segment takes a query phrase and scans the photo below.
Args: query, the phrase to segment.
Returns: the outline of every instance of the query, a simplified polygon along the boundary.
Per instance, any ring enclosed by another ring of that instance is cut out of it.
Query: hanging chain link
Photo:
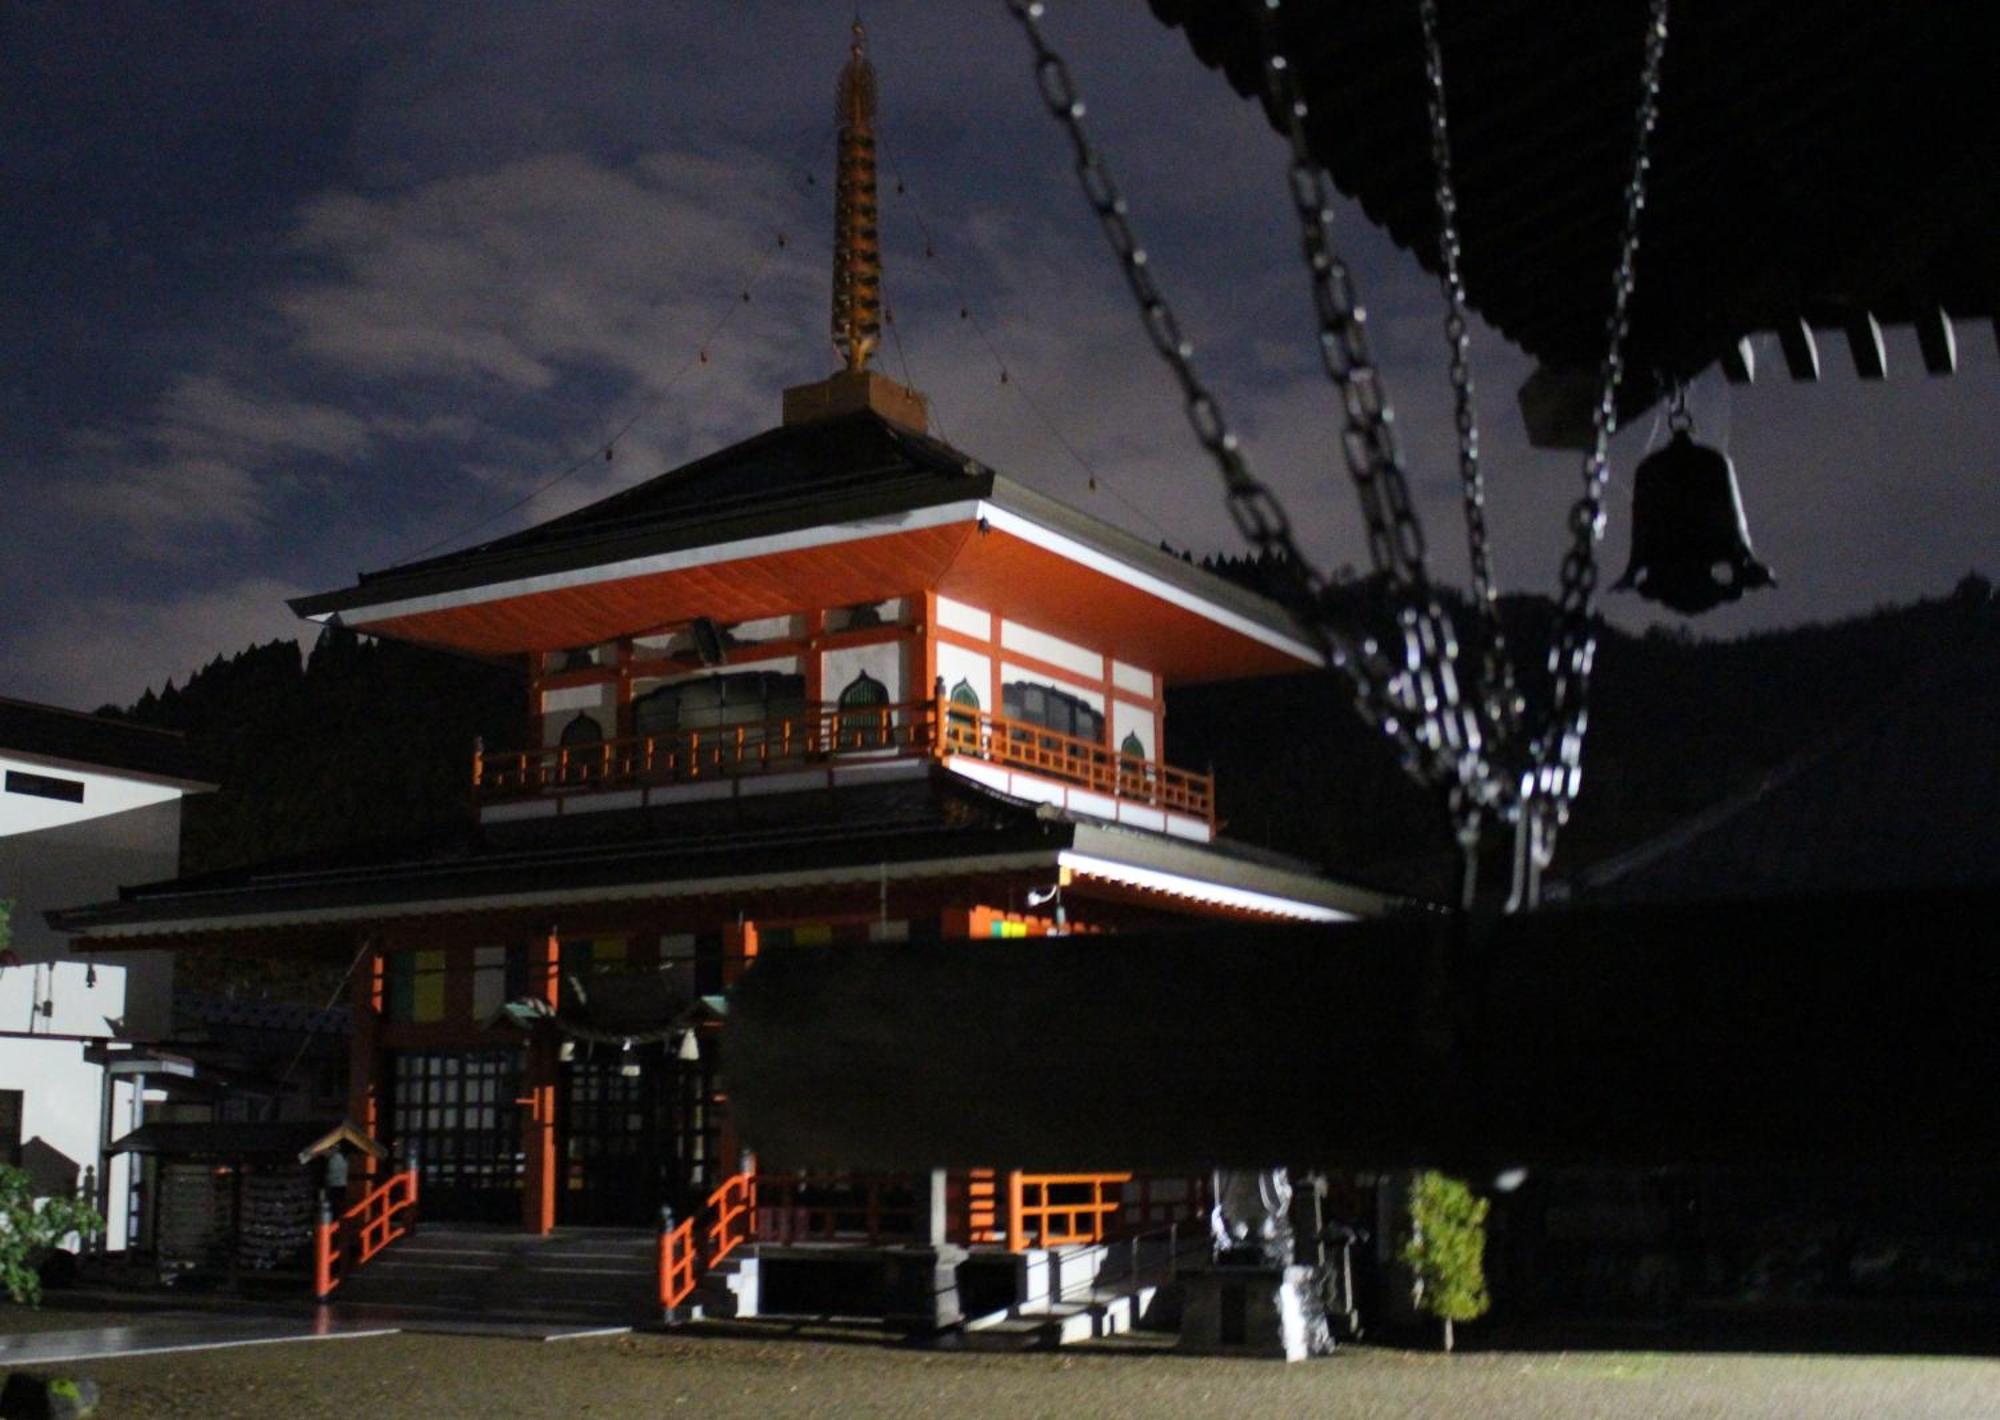
[[[1457,680],[1457,636],[1427,576],[1423,530],[1409,493],[1384,383],[1369,354],[1364,311],[1331,240],[1332,206],[1327,180],[1304,135],[1307,108],[1274,34],[1282,0],[1250,0],[1260,28],[1267,102],[1286,127],[1293,153],[1288,178],[1311,278],[1322,365],[1339,392],[1346,424],[1341,447],[1363,511],[1372,563],[1396,596],[1402,655],[1392,660],[1373,637],[1352,638],[1330,621],[1327,580],[1298,550],[1283,505],[1250,471],[1218,404],[1194,371],[1191,347],[1155,282],[1129,223],[1126,202],[1083,127],[1085,110],[1067,66],[1043,35],[1041,0],[1005,0],[1032,47],[1041,97],[1071,139],[1079,181],[1117,257],[1150,339],[1181,385],[1191,426],[1222,472],[1232,519],[1248,542],[1278,560],[1286,603],[1306,626],[1331,665],[1346,672],[1359,711],[1395,742],[1405,767],[1418,781],[1446,787],[1462,840],[1475,848],[1481,814],[1492,807],[1518,819],[1529,883],[1515,898],[1533,902],[1533,876],[1548,860],[1580,785],[1589,680],[1597,644],[1593,613],[1608,464],[1624,351],[1668,19],[1668,0],[1650,0],[1633,163],[1624,191],[1623,224],[1583,493],[1568,515],[1573,542],[1562,563],[1550,718],[1529,748],[1517,782],[1493,762],[1519,734],[1521,704],[1500,624],[1487,533],[1469,357],[1469,321],[1462,277],[1435,0],[1419,0],[1425,39],[1429,111],[1461,481],[1475,594],[1489,641],[1480,693],[1467,705]]]
[[[1481,806],[1493,801],[1497,787],[1484,754],[1486,738],[1478,717],[1460,694],[1457,633],[1427,575],[1425,537],[1409,489],[1385,384],[1369,352],[1365,311],[1356,297],[1353,279],[1332,242],[1333,201],[1323,169],[1311,153],[1305,128],[1308,109],[1289,62],[1274,39],[1279,0],[1251,0],[1259,26],[1267,102],[1284,126],[1291,148],[1288,181],[1310,279],[1322,367],[1338,393],[1345,423],[1341,449],[1364,516],[1372,564],[1391,589],[1404,655],[1386,693],[1419,721],[1426,758],[1422,778],[1448,789],[1453,817],[1462,837],[1475,838]]]
[[[1252,474],[1217,399],[1201,380],[1193,364],[1193,348],[1154,280],[1146,253],[1130,227],[1127,202],[1083,126],[1085,108],[1065,62],[1048,43],[1040,25],[1044,6],[1037,0],[1006,0],[1008,9],[1020,23],[1034,53],[1037,82],[1043,101],[1071,139],[1078,178],[1139,308],[1145,332],[1181,387],[1186,415],[1196,437],[1215,462],[1225,485],[1228,510],[1241,535],[1261,554],[1268,554],[1281,581],[1280,595],[1329,664],[1346,672],[1360,714],[1390,738],[1406,770],[1425,781],[1436,777],[1435,733],[1425,725],[1424,703],[1372,636],[1353,637],[1330,620],[1327,605],[1331,584],[1297,547],[1287,512],[1270,489]]]
[[[1462,273],[1457,201],[1450,143],[1437,0],[1420,0],[1419,9],[1424,38],[1431,150],[1439,224],[1439,273],[1447,308],[1445,324],[1458,444],[1459,466],[1473,596],[1485,637],[1481,702],[1496,754],[1517,735],[1523,709],[1501,619],[1485,515],[1485,494],[1469,348],[1470,322]]]
[[[1588,689],[1597,647],[1593,602],[1598,579],[1596,547],[1604,531],[1609,439],[1617,427],[1616,397],[1623,377],[1631,295],[1634,287],[1651,138],[1655,126],[1669,15],[1668,0],[1650,0],[1632,161],[1623,193],[1623,220],[1597,398],[1591,414],[1592,443],[1583,465],[1584,490],[1568,517],[1573,543],[1562,561],[1557,636],[1551,655],[1553,682],[1550,721],[1532,747],[1532,783],[1523,783],[1523,813],[1535,818],[1535,870],[1545,867],[1553,854],[1556,829],[1565,824],[1581,783],[1581,758],[1588,725]]]

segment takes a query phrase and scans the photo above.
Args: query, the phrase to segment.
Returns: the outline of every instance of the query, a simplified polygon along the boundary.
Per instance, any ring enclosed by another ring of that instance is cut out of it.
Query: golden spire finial
[[[832,313],[832,340],[850,372],[865,369],[879,340],[881,325],[881,270],[877,215],[874,121],[876,100],[875,73],[865,54],[865,31],[859,17],[854,21],[850,57],[841,74],[837,95],[838,139]]]

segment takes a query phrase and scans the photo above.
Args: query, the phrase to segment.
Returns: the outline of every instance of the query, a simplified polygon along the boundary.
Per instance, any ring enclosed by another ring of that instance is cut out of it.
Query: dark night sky
[[[86,706],[124,699],[251,640],[301,633],[280,598],[349,582],[356,571],[552,515],[776,423],[779,390],[832,369],[826,324],[833,83],[844,54],[847,5],[774,1],[170,6],[19,0],[0,11],[0,224],[11,277],[0,311],[0,470],[9,535],[0,568],[0,692]],[[931,395],[943,434],[987,462],[1148,537],[1203,551],[1236,548],[1215,487],[1075,188],[1062,138],[1039,108],[1024,47],[1001,4],[870,4],[888,158],[883,197],[890,297],[902,343],[882,363]],[[1329,565],[1362,560],[1353,502],[1332,460],[1333,409],[1317,368],[1277,139],[1135,0],[1050,7],[1148,247],[1251,451]],[[1691,397],[1700,433],[1735,456],[1757,545],[1783,586],[1699,624],[1710,635],[1800,623],[1942,590],[1970,568],[1992,572],[2000,519],[1993,331],[1962,325],[1959,377],[1925,379],[1907,330],[1891,332],[1891,380],[1864,388],[1836,342],[1822,383],[1731,390],[1707,376]],[[1341,236],[1368,300],[1442,572],[1462,576],[1438,298],[1430,280],[1349,208]],[[1526,361],[1482,330],[1475,345],[1500,574],[1509,589],[1552,589],[1577,457],[1527,451],[1512,404]],[[1650,417],[1621,436],[1606,565],[1623,568],[1630,466],[1662,432]],[[500,510],[581,458],[579,472],[514,513]],[[1606,610],[1630,627],[1657,619],[1645,605],[1613,597]],[[1007,384],[962,304],[981,322],[1012,374]]]

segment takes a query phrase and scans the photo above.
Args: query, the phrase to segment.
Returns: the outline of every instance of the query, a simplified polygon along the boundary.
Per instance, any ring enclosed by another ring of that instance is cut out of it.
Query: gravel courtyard
[[[479,1417],[736,1415],[969,1416],[1149,1416],[1477,1417],[1481,1420],[1812,1417],[1816,1420],[2000,1416],[2000,1360],[1592,1352],[1435,1354],[1355,1347],[1330,1360],[1295,1366],[1161,1354],[967,1354],[797,1338],[746,1339],[685,1334],[624,1336],[552,1343],[457,1336],[396,1335],[96,1361],[75,1365],[103,1386],[105,1420],[165,1420],[169,1417]]]

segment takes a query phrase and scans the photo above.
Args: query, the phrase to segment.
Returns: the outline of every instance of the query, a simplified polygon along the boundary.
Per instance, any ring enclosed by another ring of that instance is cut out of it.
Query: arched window
[[[862,671],[840,692],[838,726],[841,747],[874,747],[888,743],[888,716],[885,709],[889,702],[888,690],[885,684]]]
[[[604,736],[601,724],[589,714],[579,713],[564,726],[558,742],[565,753],[559,760],[560,777],[567,782],[592,778],[603,770],[605,757],[602,752],[590,753],[591,747],[603,745]]]
[[[1144,759],[1147,755],[1146,747],[1135,732],[1128,732],[1121,743],[1120,752],[1125,755]]]
[[[947,738],[954,747],[967,750],[977,749],[979,734],[979,712],[982,708],[980,696],[968,680],[961,678],[951,689],[949,699],[951,708],[947,718]]]

